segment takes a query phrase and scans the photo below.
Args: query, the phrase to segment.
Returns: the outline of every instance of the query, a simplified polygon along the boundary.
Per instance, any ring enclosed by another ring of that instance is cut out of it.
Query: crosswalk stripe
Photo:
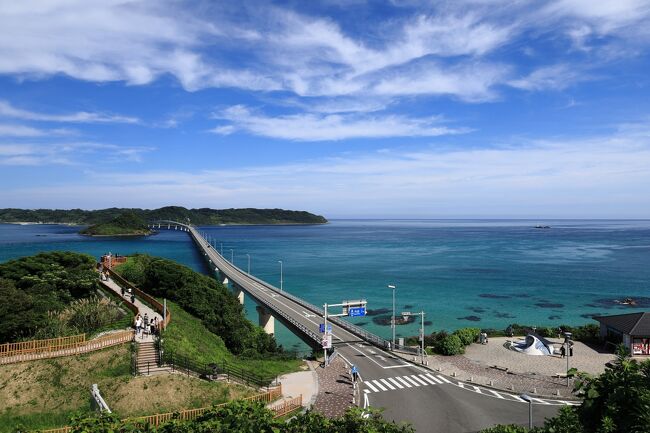
[[[411,388],[412,386],[409,382],[405,381],[402,377],[395,377],[395,379],[403,383],[406,387]]]
[[[373,380],[374,385],[375,385],[383,391],[387,391],[387,389],[377,380]]]
[[[426,376],[427,377],[430,379],[435,381],[436,383],[440,384],[444,383],[442,381],[431,374],[427,373]]]
[[[408,375],[410,376],[405,376],[406,379],[410,380],[418,386],[424,385],[428,385],[425,383],[421,383],[424,381],[418,380],[417,381],[417,377],[414,375]]]
[[[525,402],[527,402],[518,396],[510,394],[505,394],[509,397],[513,398],[516,401]]]
[[[422,385],[420,383],[415,381],[409,377],[407,376],[406,376],[401,377],[405,380],[418,387]]]
[[[388,378],[388,380],[395,384],[398,388],[402,389],[405,387],[398,382],[398,381],[391,377],[392,378]]]
[[[378,392],[378,389],[374,387],[371,383],[371,381],[367,381],[366,380],[365,385],[368,387],[374,392]]]
[[[501,394],[496,391],[492,390],[487,390],[496,396],[497,397],[501,399],[505,399],[504,398]]]
[[[422,386],[422,384],[414,379],[410,376],[404,376],[404,380],[405,379],[412,383],[413,385],[418,386]]]
[[[430,383],[426,382],[417,376],[415,375],[413,375],[409,376],[416,380],[420,382],[424,385],[430,385],[428,384]]]
[[[396,388],[389,382],[385,379],[384,380],[383,378],[379,380],[391,389],[391,390],[395,390]]]
[[[438,383],[423,375],[419,375],[419,378],[423,380],[432,385],[436,385]]]
[[[452,383],[449,380],[442,376],[441,375],[437,375],[437,377],[441,380],[446,383]]]

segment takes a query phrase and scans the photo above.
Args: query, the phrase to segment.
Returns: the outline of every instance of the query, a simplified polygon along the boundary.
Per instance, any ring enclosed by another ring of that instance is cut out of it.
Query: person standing
[[[140,316],[139,313],[136,317],[135,321],[136,335],[139,335],[142,324],[142,321]]]

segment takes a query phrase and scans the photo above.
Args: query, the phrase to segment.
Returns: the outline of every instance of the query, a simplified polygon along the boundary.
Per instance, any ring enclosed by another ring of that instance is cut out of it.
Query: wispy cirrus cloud
[[[230,122],[230,124],[219,126],[211,130],[215,134],[227,135],[239,131],[244,131],[250,134],[274,138],[303,141],[339,140],[361,138],[410,137],[430,137],[465,133],[471,131],[466,128],[451,128],[442,124],[442,119],[438,117],[420,118],[414,118],[397,115],[368,115],[326,114],[314,113],[271,116],[255,112],[244,106],[238,104],[213,115],[215,118]]]
[[[152,151],[153,147],[133,147],[91,142],[49,142],[45,143],[0,143],[0,165],[11,166],[35,166],[58,165],[69,165],[82,166],[90,164],[95,165],[96,161],[100,160],[105,163],[124,162],[140,162],[143,154]]]
[[[0,137],[48,137],[57,136],[74,135],[76,132],[72,130],[60,128],[54,129],[42,129],[24,125],[14,124],[4,124],[0,123]]]
[[[134,124],[140,122],[139,118],[119,115],[83,111],[67,114],[52,114],[26,110],[17,107],[5,100],[0,100],[0,117],[4,117],[30,121],[38,121],[68,123],[119,123]]]

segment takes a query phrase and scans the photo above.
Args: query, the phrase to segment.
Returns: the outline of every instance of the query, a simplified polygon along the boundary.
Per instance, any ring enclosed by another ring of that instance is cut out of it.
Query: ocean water
[[[251,258],[251,273],[278,286],[280,278],[279,260],[283,261],[284,289],[315,304],[338,303],[347,299],[365,298],[373,315],[352,321],[384,337],[390,337],[390,327],[382,322],[392,307],[392,293],[387,284],[396,284],[397,311],[425,311],[426,332],[470,326],[501,329],[512,323],[552,326],[589,323],[591,315],[650,310],[650,221],[576,221],[572,220],[544,221],[551,229],[535,229],[536,221],[510,220],[335,220],[328,224],[315,226],[256,226],[206,227],[202,229],[214,240],[216,249],[223,248],[225,258],[233,255],[235,264],[245,270],[248,264],[247,253]],[[88,238],[77,234],[78,227],[51,225],[32,225],[24,226],[0,224],[0,262],[48,250],[71,250],[99,256],[107,252],[126,254],[141,252],[170,258],[205,273],[209,272],[186,232],[162,230],[158,235],[142,238]],[[289,332],[276,322],[276,336],[286,347],[303,348]],[[417,335],[420,324],[398,325],[397,335]],[[256,320],[254,303],[248,298],[246,307],[250,320]],[[638,306],[626,306],[615,303],[627,297],[636,298]]]

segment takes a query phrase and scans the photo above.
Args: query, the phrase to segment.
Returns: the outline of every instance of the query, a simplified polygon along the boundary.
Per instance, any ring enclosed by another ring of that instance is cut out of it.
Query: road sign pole
[[[328,324],[327,320],[328,316],[328,309],[327,311],[328,306],[326,302],[324,305],[324,339],[327,340],[328,338]],[[324,369],[327,365],[327,361],[328,357],[327,350],[327,344],[324,344]]]

